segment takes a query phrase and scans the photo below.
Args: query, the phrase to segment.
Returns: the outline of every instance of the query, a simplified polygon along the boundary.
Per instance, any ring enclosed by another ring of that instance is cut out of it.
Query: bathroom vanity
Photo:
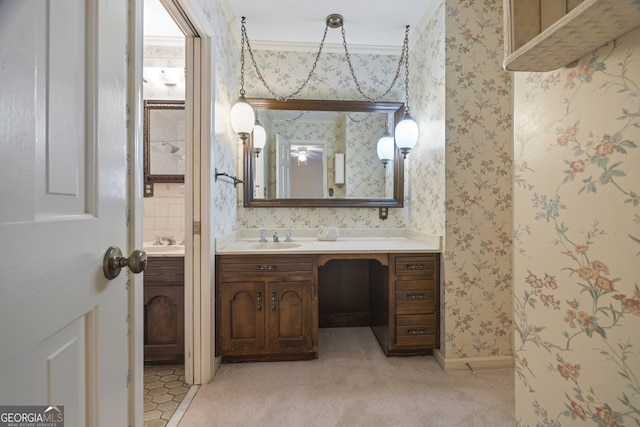
[[[296,245],[259,244],[248,241],[235,243],[218,251],[216,258],[216,355],[221,356],[223,362],[313,359],[318,357],[318,327],[370,326],[386,356],[418,355],[431,354],[439,345],[439,275],[440,255],[438,247],[404,238],[359,239],[351,238],[332,243],[300,239]]]
[[[317,290],[314,257],[307,255],[252,255],[246,256],[236,255],[216,256],[217,284],[217,330],[218,344],[217,348],[224,361],[259,360],[286,360],[307,359],[315,357],[317,352]]]
[[[166,252],[162,254],[149,254],[144,276],[144,363],[182,363],[184,359],[184,255],[174,255]]]

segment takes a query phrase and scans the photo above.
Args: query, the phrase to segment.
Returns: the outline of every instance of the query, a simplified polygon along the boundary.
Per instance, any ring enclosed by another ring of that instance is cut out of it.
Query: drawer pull
[[[274,271],[278,269],[278,266],[276,265],[257,265],[256,268],[257,271]]]
[[[262,312],[262,291],[258,291],[257,294],[257,310],[258,312]]]
[[[277,312],[277,295],[276,291],[272,291],[271,295],[272,309],[273,312]]]
[[[426,328],[408,328],[407,331],[408,334],[414,334],[412,335],[421,334],[426,334]]]
[[[426,293],[407,293],[406,296],[407,299],[426,299],[427,297]]]
[[[426,264],[424,263],[419,263],[417,264],[406,264],[406,269],[424,269],[426,268]]]

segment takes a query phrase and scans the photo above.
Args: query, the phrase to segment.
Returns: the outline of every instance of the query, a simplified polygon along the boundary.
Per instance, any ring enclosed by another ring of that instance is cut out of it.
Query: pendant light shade
[[[405,39],[404,49],[405,81],[405,99],[404,114],[401,120],[396,124],[395,131],[395,141],[402,154],[404,159],[417,142],[419,134],[418,126],[409,113],[409,56],[408,35]],[[406,26],[407,34],[410,26]]]
[[[230,118],[233,129],[239,136],[244,145],[249,135],[253,129],[255,124],[255,112],[244,96],[240,95],[236,102],[231,109]]]
[[[416,144],[418,137],[418,127],[416,122],[412,118],[408,112],[405,113],[401,121],[396,125],[395,132],[395,141],[403,156],[404,159],[409,152]]]
[[[393,137],[390,134],[386,128],[385,132],[378,141],[377,146],[377,154],[386,169],[386,164],[390,161],[394,159],[395,145]]]
[[[266,144],[266,131],[258,119],[253,129],[253,148],[257,158]]]

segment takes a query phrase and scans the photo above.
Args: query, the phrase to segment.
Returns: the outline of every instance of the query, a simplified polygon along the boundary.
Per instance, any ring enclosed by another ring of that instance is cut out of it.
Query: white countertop
[[[216,254],[275,254],[279,253],[302,254],[322,254],[329,253],[333,254],[348,253],[394,253],[404,252],[408,253],[441,252],[441,238],[437,236],[426,235],[406,230],[377,229],[373,230],[351,230],[340,230],[340,237],[334,241],[321,241],[311,235],[317,234],[317,230],[306,231],[298,230],[292,230],[293,242],[289,243],[284,241],[285,230],[278,230],[279,242],[273,242],[273,230],[267,233],[268,239],[266,243],[259,243],[259,230],[243,231],[235,234],[235,236],[216,239]]]
[[[144,242],[143,250],[144,250],[148,257],[157,257],[184,256],[185,252],[185,246],[176,244],[174,245],[157,245],[153,242]]]

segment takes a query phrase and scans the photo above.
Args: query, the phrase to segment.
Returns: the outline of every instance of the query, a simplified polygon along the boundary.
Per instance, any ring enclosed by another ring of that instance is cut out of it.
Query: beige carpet
[[[515,426],[513,369],[445,372],[431,356],[386,358],[369,328],[336,328],[319,330],[320,359],[311,361],[231,364],[223,364],[210,384],[201,386],[179,425],[180,427],[249,426],[307,427],[312,426],[434,426],[492,426]]]

